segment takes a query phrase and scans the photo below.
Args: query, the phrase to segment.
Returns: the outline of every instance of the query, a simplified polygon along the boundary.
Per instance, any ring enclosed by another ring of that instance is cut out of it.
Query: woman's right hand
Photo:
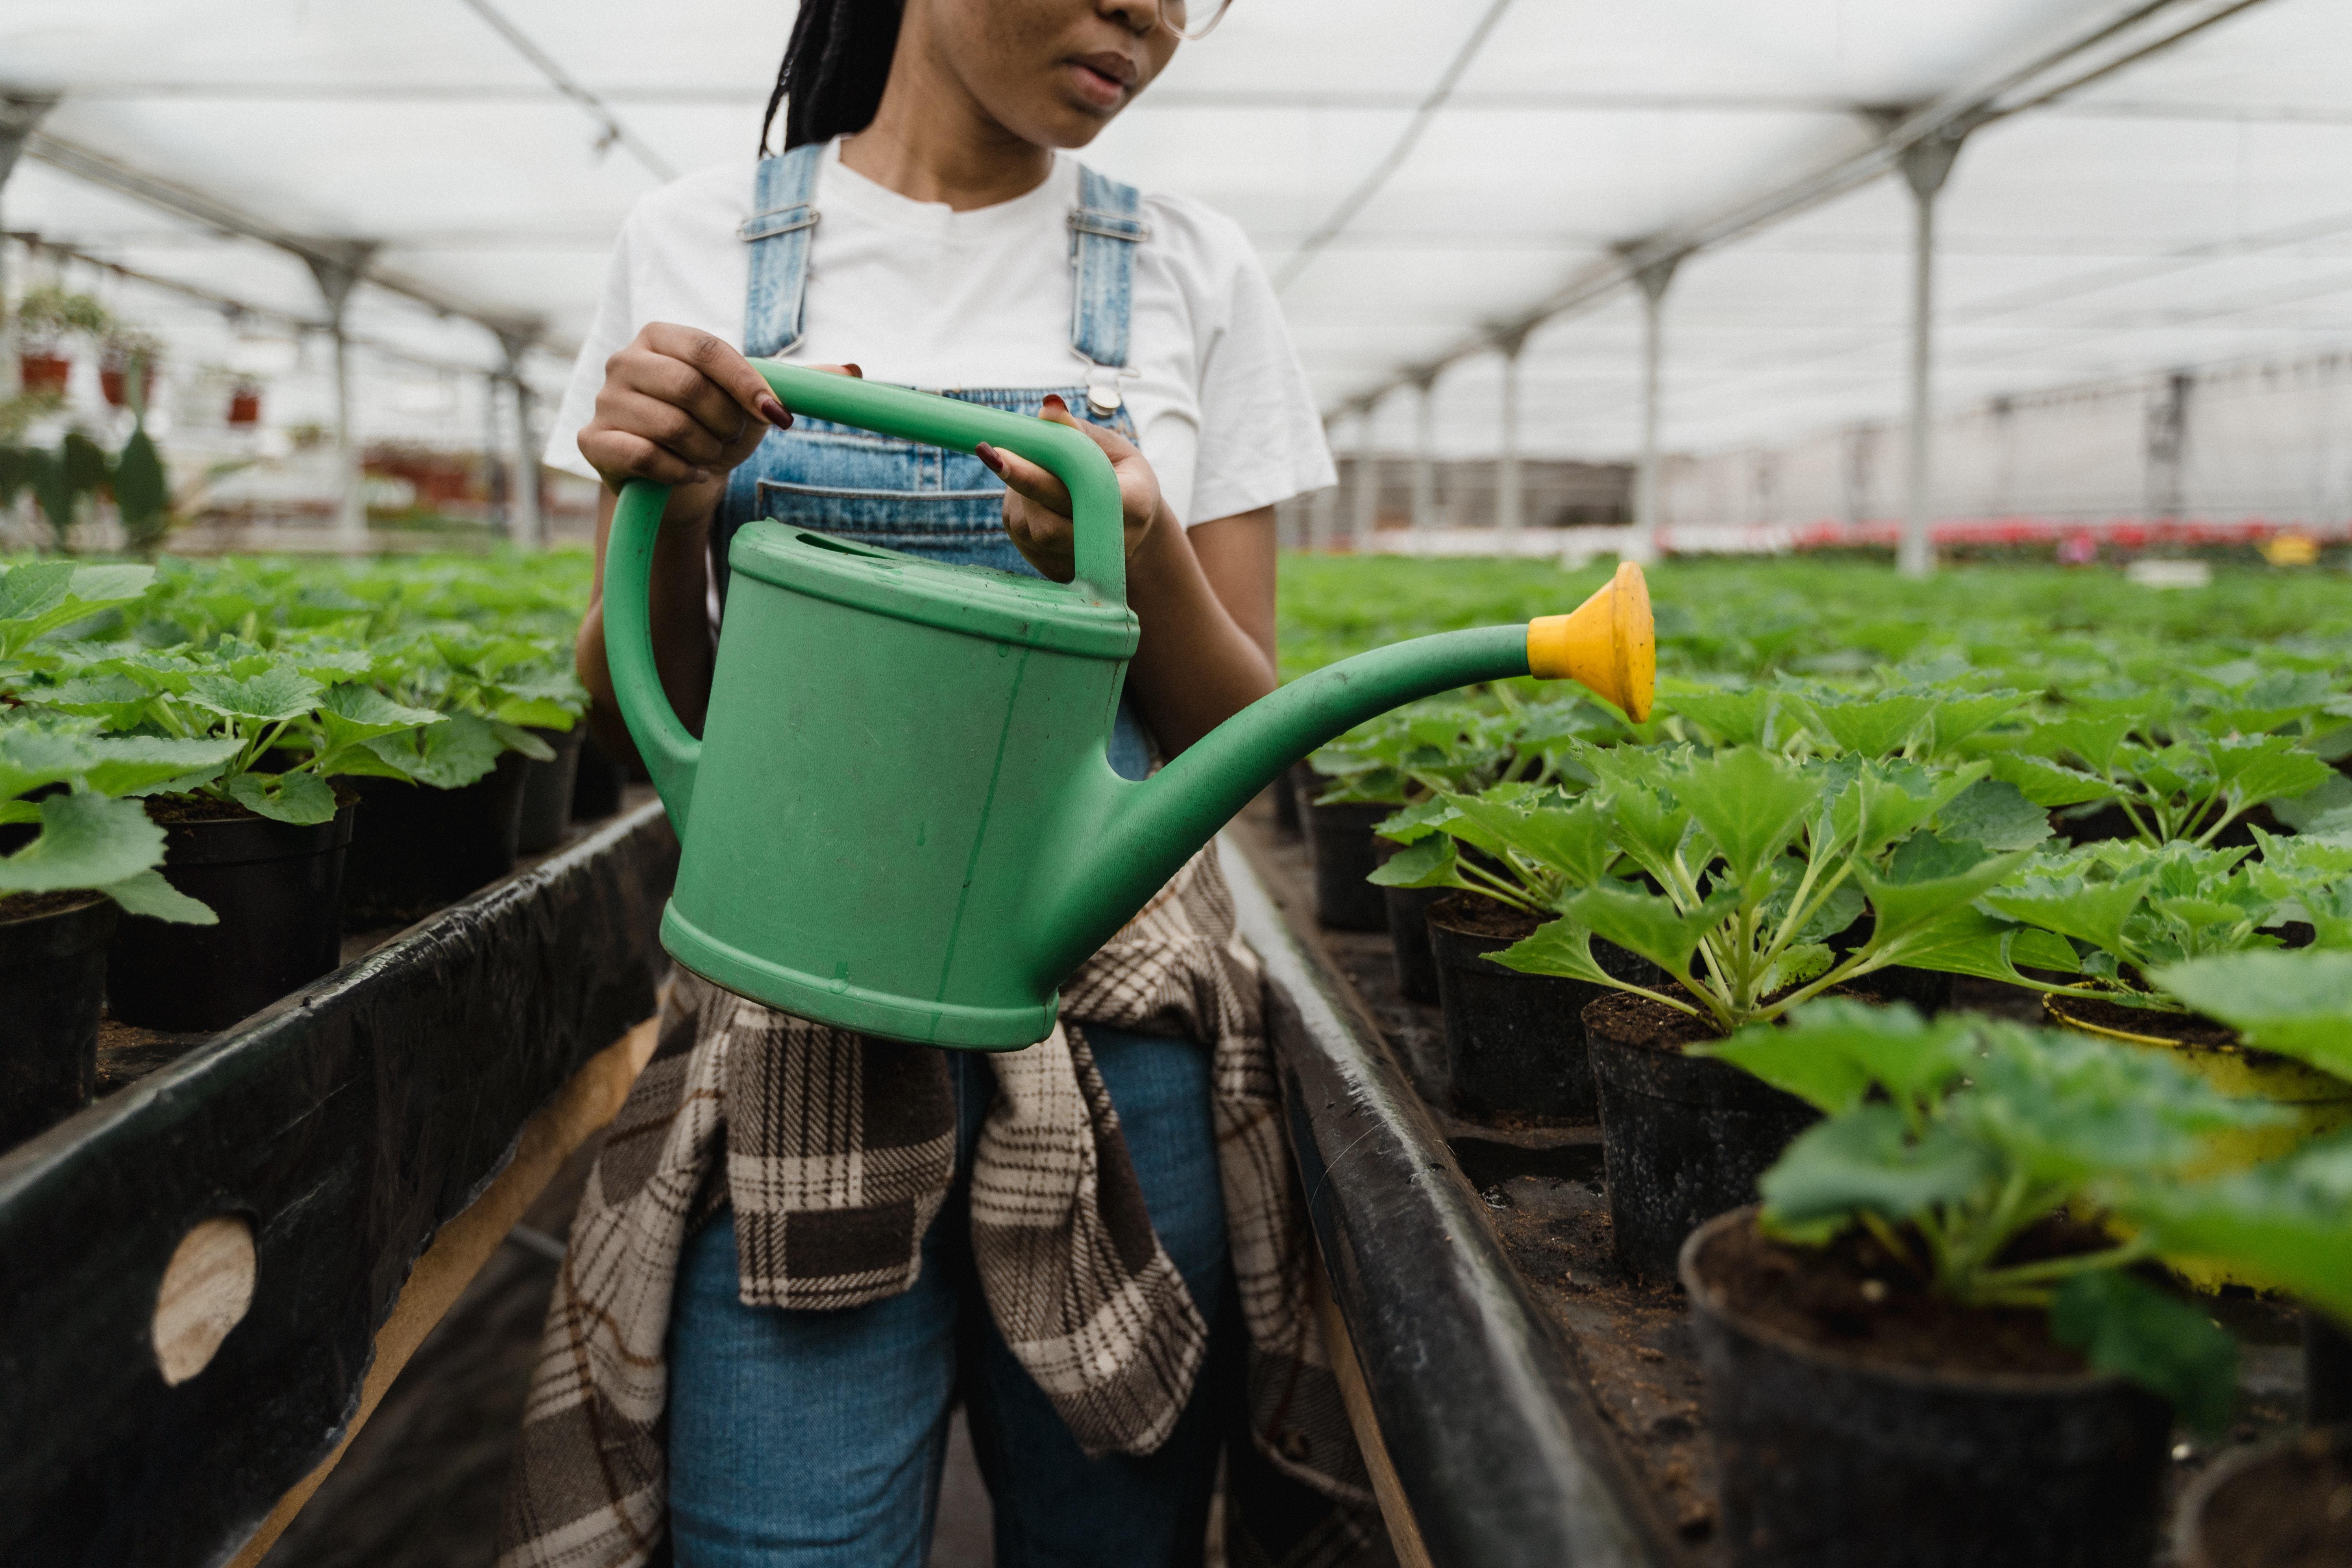
[[[769,430],[789,428],[793,419],[756,369],[737,350],[709,331],[658,321],[646,326],[628,345],[609,358],[592,420],[579,434],[578,448],[615,494],[632,478],[672,486],[669,520],[708,515],[729,472],[754,452]]]

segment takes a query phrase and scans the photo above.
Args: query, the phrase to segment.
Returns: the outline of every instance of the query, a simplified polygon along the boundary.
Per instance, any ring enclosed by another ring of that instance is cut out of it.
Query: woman
[[[1064,1029],[1031,1050],[994,1058],[872,1042],[772,1013],[683,975],[666,1004],[661,1041],[591,1179],[551,1316],[501,1550],[507,1564],[639,1563],[667,1541],[682,1567],[922,1563],[950,1408],[961,1399],[994,1502],[998,1562],[1143,1565],[1197,1562],[1231,1389],[1247,1344],[1252,1446],[1283,1474],[1250,1494],[1367,1500],[1315,1338],[1251,972],[1212,858],[1200,858],[1065,987]],[[656,659],[676,711],[699,730],[733,531],[764,517],[961,563],[1070,577],[1068,499],[1043,469],[987,447],[966,458],[793,417],[744,354],[818,363],[1075,426],[1103,447],[1119,478],[1140,639],[1110,749],[1113,766],[1136,778],[1274,687],[1274,503],[1332,480],[1315,412],[1270,290],[1237,229],[1192,203],[1139,194],[1058,153],[1086,144],[1224,8],[1161,0],[803,0],[768,117],[784,107],[784,153],[684,179],[646,197],[624,230],[600,312],[558,422],[609,494],[634,477],[673,486],[652,575]],[[619,747],[598,602],[578,641],[600,737]],[[1318,1525],[1269,1524],[1254,1549],[1278,1561],[1292,1538],[1371,1543],[1374,1532],[1346,1509]]]

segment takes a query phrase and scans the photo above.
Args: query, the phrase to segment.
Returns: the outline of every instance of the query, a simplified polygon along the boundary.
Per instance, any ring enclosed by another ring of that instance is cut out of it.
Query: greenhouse
[[[1644,6],[1505,0],[803,0],[780,6],[20,0],[0,11],[0,1556],[26,1565],[1461,1568],[2307,1568],[2352,1563],[2352,16],[2317,0],[1674,0]]]

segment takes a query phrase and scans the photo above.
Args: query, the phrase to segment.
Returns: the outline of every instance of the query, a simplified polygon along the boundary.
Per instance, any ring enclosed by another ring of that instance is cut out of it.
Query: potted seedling
[[[2225,1097],[2161,1057],[2080,1037],[1958,1016],[1927,1022],[1908,1008],[1832,1002],[1807,1009],[1786,1029],[1752,1029],[1709,1051],[1804,1100],[1827,1119],[1798,1138],[1760,1182],[1764,1205],[1720,1215],[1690,1237],[1679,1261],[1702,1356],[1727,1555],[1739,1568],[1877,1568],[1885,1564],[2065,1563],[2089,1568],[2146,1568],[2153,1548],[2174,1415],[2209,1433],[2227,1425],[2235,1395],[2236,1344],[2200,1310],[2144,1276],[2138,1266],[2168,1250],[2212,1245],[2187,1218],[2225,1214],[2247,1235],[2284,1227],[2308,1237],[2310,1214],[2258,1190],[2184,1183],[2214,1133],[2269,1118],[2269,1109]]]
[[[2102,842],[2034,863],[2011,882],[1987,891],[1980,906],[2001,919],[2066,940],[2073,951],[2063,956],[2042,942],[2041,973],[2007,973],[2002,978],[2042,992],[2048,1016],[2066,1027],[2175,1054],[2182,1064],[2230,1092],[2259,1097],[2291,1109],[2289,1118],[2228,1141],[2224,1152],[2244,1163],[2270,1157],[2307,1138],[2352,1123],[2352,1061],[2314,1062],[2304,1050],[2255,1044],[2234,1028],[2230,1015],[2265,1005],[2236,979],[2278,962],[2282,974],[2339,974],[2343,960],[2281,953],[2281,930],[2289,920],[2306,919],[2326,948],[2352,947],[2352,849],[2305,839],[2277,838],[2255,829],[2264,858],[2249,861],[2247,849],[2200,849],[2178,842],[2153,848],[2127,841]],[[2276,1006],[2308,1005],[2315,994],[2307,984],[2277,994]],[[2253,966],[2212,971],[2189,962],[2227,956]],[[2336,998],[2337,1026],[2352,1019],[2352,995]],[[2192,989],[2185,994],[2169,982],[2177,974]]]
[[[2065,716],[2036,723],[2020,733],[1992,737],[1995,776],[2011,783],[2041,805],[2062,810],[2077,821],[2076,837],[2124,837],[2152,846],[2178,840],[2210,847],[2259,807],[2307,795],[2330,778],[2333,770],[2310,749],[2311,732],[2335,698],[2326,680],[2313,674],[2274,671],[2231,689],[2181,689],[2109,683],[2070,700]],[[2084,815],[2111,811],[2118,819],[2112,828],[2100,827]]]
[[[1682,1239],[1700,1220],[1749,1200],[1755,1178],[1811,1115],[1804,1105],[1689,1049],[1896,963],[1931,968],[1952,942],[1974,939],[1983,921],[1970,905],[2024,859],[2023,847],[2048,833],[2043,815],[2010,793],[1985,787],[1985,763],[1944,772],[1898,759],[1842,758],[1800,764],[1761,746],[1741,745],[1701,756],[1691,751],[1580,750],[1577,758],[1591,777],[1590,852],[1552,860],[1569,885],[1555,919],[1496,959],[1528,973],[1569,976],[1604,989],[1582,1014],[1597,1092],[1616,1253],[1632,1269],[1670,1279]],[[1613,973],[1594,956],[1595,940],[1610,942],[1659,966],[1666,982],[1646,986]],[[1868,938],[1843,953],[1829,940],[1870,915]],[[1622,858],[1639,880],[1611,874]]]
[[[367,809],[352,847],[350,896],[353,921],[386,925],[412,921],[511,872],[518,857],[528,764],[553,761],[554,750],[524,726],[552,712],[541,691],[548,677],[541,644],[465,625],[446,624],[387,637],[372,649],[389,672],[388,689],[404,705],[437,713],[442,722],[375,738],[367,743],[383,766],[352,769]]]
[[[1609,872],[1615,858],[1600,807],[1552,785],[1512,782],[1475,795],[1444,792],[1395,816],[1382,831],[1405,843],[1371,877],[1390,891],[1414,890],[1446,895],[1426,911],[1453,1091],[1458,1103],[1474,1111],[1591,1120],[1596,1110],[1581,1013],[1600,989],[1585,978],[1507,968],[1494,959],[1556,918],[1561,901]],[[1654,965],[1603,941],[1594,945],[1595,961],[1618,978],[1652,986],[1664,983]]]
[[[97,720],[112,731],[230,742],[219,764],[151,788],[150,811],[168,836],[168,865],[178,882],[221,911],[219,927],[196,933],[133,919],[118,934],[110,959],[110,1002],[118,1018],[155,1028],[220,1028],[340,964],[343,867],[358,797],[339,780],[355,772],[394,773],[375,746],[441,723],[439,714],[403,706],[363,681],[375,662],[367,652],[320,642],[267,649],[230,637],[213,644],[159,650],[131,644],[97,648],[54,685],[24,692],[26,702]]]
[[[1376,931],[1389,928],[1389,905],[1369,879],[1380,861],[1375,833],[1400,807],[1435,790],[1487,782],[1499,775],[1511,754],[1496,716],[1463,700],[1422,702],[1382,716],[1312,753],[1307,763],[1323,785],[1302,803],[1302,822],[1314,869],[1317,920],[1333,930]]]
[[[106,332],[101,342],[100,369],[102,395],[110,405],[119,408],[131,407],[143,415],[152,399],[157,365],[163,347],[161,341],[147,331],[118,325]]]
[[[0,997],[5,997],[5,1026],[0,1029],[0,1151],[86,1104],[95,1089],[97,1036],[107,976],[107,949],[121,912],[176,925],[210,925],[215,917],[202,902],[173,888],[158,868],[164,860],[164,835],[129,793],[222,763],[231,747],[220,742],[96,736],[82,727],[40,722],[16,713],[0,723],[0,834],[18,843],[0,858]]]

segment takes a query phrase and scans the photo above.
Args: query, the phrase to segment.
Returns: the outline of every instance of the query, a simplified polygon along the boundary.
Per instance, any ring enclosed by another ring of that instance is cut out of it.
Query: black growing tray
[[[677,846],[658,804],[646,801],[223,1034],[188,1047],[163,1040],[176,1058],[0,1159],[0,1563],[168,1568],[224,1561],[337,1443],[355,1408],[378,1330],[436,1228],[464,1209],[507,1164],[522,1125],[591,1058],[653,1012],[666,961],[656,932]],[[174,1388],[164,1384],[150,1341],[163,1268],[191,1226],[220,1214],[244,1215],[254,1229],[258,1267],[252,1306],[201,1373]]]

